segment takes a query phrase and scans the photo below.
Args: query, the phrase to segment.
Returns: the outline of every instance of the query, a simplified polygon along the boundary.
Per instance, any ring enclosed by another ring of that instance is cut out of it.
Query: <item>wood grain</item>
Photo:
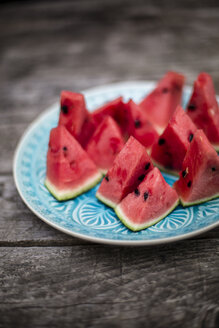
[[[0,296],[0,315],[2,326],[9,327],[61,327],[59,326],[70,327],[73,322],[74,327],[180,327],[190,327],[217,328],[219,312],[218,299],[218,291],[215,287],[218,282],[219,252],[219,242],[214,240],[210,241],[205,241],[189,241],[178,244],[174,251],[172,246],[164,246],[145,248],[124,248],[96,246],[53,247],[52,249],[47,247],[21,248],[1,248],[0,258],[3,265],[0,270],[0,281],[1,285]]]
[[[42,111],[58,99],[59,93],[62,89],[82,90],[94,86],[116,81],[135,80],[152,80],[160,78],[167,70],[174,69],[182,72],[186,75],[188,84],[192,83],[199,72],[204,70],[212,74],[218,94],[219,92],[219,66],[218,47],[219,9],[210,7],[199,7],[192,10],[176,6],[171,6],[169,1],[148,2],[137,1],[118,1],[92,1],[92,6],[89,1],[52,3],[45,2],[24,3],[19,6],[11,4],[2,6],[0,16],[0,58],[1,86],[0,90],[1,104],[1,117],[0,124],[4,124],[13,118],[13,122],[30,122]]]
[[[46,224],[34,215],[21,200],[14,184],[13,179],[10,175],[0,176],[0,201],[1,213],[0,236],[0,246],[6,245],[13,246],[32,246],[36,245],[40,246],[53,245],[60,245],[89,244],[89,243],[67,235],[56,230]]]
[[[192,84],[199,71],[208,71],[212,76],[219,95],[219,3],[215,0],[203,1],[181,0],[177,1],[159,0],[120,0],[84,0],[68,1],[60,1],[2,2],[0,11],[0,208],[0,327],[29,327],[33,328],[50,327],[147,328],[176,327],[215,328],[219,326],[219,278],[219,228],[192,239],[169,245],[136,248],[110,247],[91,244],[56,231],[34,216],[21,200],[13,183],[12,170],[12,158],[17,143],[26,127],[44,110],[58,100],[60,91],[64,89],[79,91],[99,85],[125,80],[157,80],[168,70],[178,70],[186,75],[188,84]]]

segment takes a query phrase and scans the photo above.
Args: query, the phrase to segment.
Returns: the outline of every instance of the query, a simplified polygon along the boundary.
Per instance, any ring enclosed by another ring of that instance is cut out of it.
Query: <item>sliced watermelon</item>
[[[85,100],[83,95],[79,93],[75,93],[68,91],[62,91],[61,94],[61,100],[60,98],[61,106],[59,120],[59,125],[64,125],[71,134],[77,139],[81,132],[82,127],[88,115],[86,108]]]
[[[129,124],[127,130],[129,134],[133,136],[146,147],[149,152],[152,145],[157,141],[159,136],[158,134],[151,123],[147,120],[147,118],[145,114],[133,100],[131,100],[126,104],[129,115],[128,113],[129,120]]]
[[[151,123],[153,124],[159,134],[163,132],[167,125],[176,108],[181,102],[182,93],[185,77],[182,75],[175,72],[168,72],[158,83],[155,89],[143,99],[139,105],[146,114]]]
[[[159,168],[163,170],[171,173],[177,175],[180,170],[181,170],[184,157],[191,141],[197,128],[182,108],[181,106],[178,106],[174,114],[170,120],[168,125],[163,133],[160,137],[157,143],[153,144],[151,155],[153,161]]]
[[[85,146],[87,142],[92,134],[95,128],[95,126],[91,116],[86,108],[85,100],[83,95],[79,93],[75,93],[68,91],[61,91],[61,106],[59,120],[59,125],[64,125],[71,134],[73,136],[80,142],[82,146]]]
[[[148,156],[144,146],[139,143],[134,137],[130,137],[129,139],[121,151],[115,159],[112,166],[107,173],[100,186],[97,192],[96,197],[101,201],[107,205],[113,208],[130,192],[134,190],[137,186],[144,178],[147,173],[153,168],[153,165],[149,156]]]
[[[170,187],[165,181],[158,168],[155,168],[146,175],[144,179],[135,190],[127,195],[115,209],[117,215],[126,227],[133,231],[138,231],[144,229],[153,225],[167,216],[178,205],[179,201],[178,195],[175,190]]]
[[[174,187],[178,193],[180,197],[181,202],[183,206],[188,206],[201,203],[215,198],[219,197],[219,157],[202,130],[197,130],[194,136],[183,162],[182,169],[179,180],[175,182]]]
[[[202,129],[205,133],[209,140],[217,151],[219,151],[219,108],[215,93],[214,87],[212,79],[210,75],[206,73],[200,73],[197,79],[194,83],[194,87],[193,92],[187,107],[187,113],[193,121],[197,127],[197,128]]]
[[[86,146],[94,132],[96,128],[96,126],[92,117],[90,113],[88,113],[87,118],[85,120],[83,125],[82,126],[81,132],[78,137],[78,141],[84,149]]]
[[[119,127],[112,117],[106,116],[97,128],[89,141],[87,145],[86,150],[90,157],[101,171],[104,175],[112,165],[115,158],[119,152],[120,152],[124,145],[124,141]]]
[[[98,171],[96,166],[73,136],[70,134],[64,126],[59,126],[51,130],[50,134],[49,145],[47,156],[47,168],[45,185],[54,197],[58,200],[67,200],[73,198],[90,189],[98,183],[103,175]]]
[[[121,97],[119,97],[115,99],[106,103],[102,106],[95,110],[92,114],[92,116],[97,126],[98,125],[99,125],[106,116],[108,116],[115,117],[116,113],[116,112],[119,108],[123,106],[123,98]]]
[[[127,127],[129,120],[127,110],[122,97],[120,97],[108,102],[99,108],[95,110],[92,114],[92,116],[97,127],[99,125],[106,116],[111,116],[117,123],[120,127],[122,133],[127,140],[128,136],[127,131]]]

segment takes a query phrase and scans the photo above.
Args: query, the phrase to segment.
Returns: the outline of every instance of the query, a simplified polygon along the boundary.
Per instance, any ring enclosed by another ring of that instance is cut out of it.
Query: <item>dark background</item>
[[[213,328],[219,327],[219,285],[218,281],[219,263],[219,228],[199,237],[174,244],[149,247],[133,248],[111,247],[91,244],[63,234],[51,228],[34,216],[22,202],[16,191],[12,176],[12,159],[15,147],[25,129],[40,113],[57,100],[62,89],[79,91],[95,86],[117,81],[138,80],[157,80],[168,70],[177,70],[186,75],[188,84],[192,84],[198,73],[204,70],[212,75],[217,93],[219,93],[219,1],[149,1],[84,0],[80,1],[2,1],[0,7],[0,209],[0,327],[140,327],[188,327]]]

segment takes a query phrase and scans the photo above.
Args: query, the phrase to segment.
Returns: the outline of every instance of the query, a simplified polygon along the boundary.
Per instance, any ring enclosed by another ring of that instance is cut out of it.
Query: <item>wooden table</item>
[[[177,5],[167,1],[123,1],[109,0],[77,1],[5,2],[1,4],[0,13],[0,205],[0,327],[102,327],[107,328],[128,327],[161,327],[208,328],[219,327],[219,228],[196,238],[168,245],[135,248],[127,247],[114,247],[92,244],[63,234],[45,224],[28,210],[17,193],[12,176],[12,159],[17,142],[31,121],[57,100],[62,89],[80,90],[117,81],[158,79],[168,70],[182,71],[190,85],[201,70],[211,73],[219,94],[219,9],[217,1],[178,1]]]

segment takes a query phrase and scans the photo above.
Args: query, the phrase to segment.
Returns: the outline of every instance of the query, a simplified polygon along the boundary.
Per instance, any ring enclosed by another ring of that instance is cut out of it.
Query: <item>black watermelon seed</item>
[[[188,187],[190,188],[192,184],[192,183],[191,179],[187,184]]]
[[[149,195],[148,192],[145,192],[144,195],[144,201],[146,201]]]
[[[187,174],[187,171],[185,170],[183,171],[182,172],[182,177],[185,178]]]
[[[136,188],[134,191],[135,195],[138,196],[140,195],[140,193],[138,189]]]
[[[159,145],[163,145],[165,143],[165,139],[161,138],[160,138],[158,142]]]
[[[139,176],[138,179],[139,181],[143,181],[145,177],[145,174],[143,174]]]
[[[138,119],[137,118],[134,122],[136,128],[140,128],[141,126],[141,121]]]
[[[169,91],[169,89],[167,88],[163,88],[162,91],[164,93],[168,93]]]
[[[68,112],[68,107],[65,105],[64,104],[61,108],[62,112],[65,114],[69,113]]]
[[[145,166],[145,170],[148,170],[150,166],[150,162],[148,162]]]
[[[63,148],[63,151],[67,151],[67,147],[65,145]]]
[[[190,133],[189,138],[188,139],[190,143],[192,141],[194,136],[193,133]]]
[[[193,104],[191,104],[188,106],[188,110],[194,111],[196,108],[197,107]]]
[[[105,179],[108,183],[109,179],[108,174],[107,176],[106,174]]]
[[[212,167],[212,171],[216,171],[216,168],[214,167]]]

